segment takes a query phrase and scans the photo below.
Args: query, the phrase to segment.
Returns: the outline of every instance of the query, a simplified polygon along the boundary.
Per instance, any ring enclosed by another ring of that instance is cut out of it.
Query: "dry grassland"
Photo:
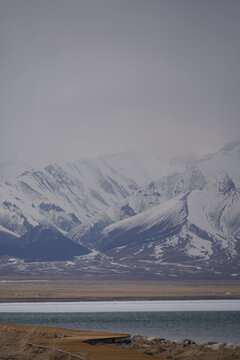
[[[0,302],[37,301],[69,301],[92,300],[122,300],[127,299],[131,300],[135,299],[139,300],[175,299],[240,299],[240,281],[213,282],[203,281],[190,282],[192,281],[180,282],[135,282],[116,282],[90,283],[74,280],[57,280],[35,281],[31,280],[25,281],[12,280],[11,282],[6,282],[0,281]]]
[[[121,334],[116,334],[96,332],[86,332],[84,331],[45,327],[34,327],[18,325],[0,324],[0,359],[3,360],[98,360],[147,360],[152,359],[167,360],[240,360],[240,349],[233,350],[231,349],[224,349],[214,350],[206,348],[200,345],[187,346],[181,345],[174,345],[170,342],[148,346],[145,342],[138,342],[129,346],[110,344],[112,345],[92,345],[82,342],[88,338],[98,338],[118,336]]]
[[[0,349],[1,347],[0,359],[5,360],[9,359],[14,360],[33,360],[37,359],[46,360],[117,360],[145,360],[154,359],[155,357],[145,354],[136,350],[114,345],[92,345],[82,342],[87,339],[92,338],[107,337],[116,335],[119,336],[119,334],[113,334],[97,332],[84,332],[77,330],[73,330],[57,328],[41,327],[33,327],[17,325],[0,324]]]

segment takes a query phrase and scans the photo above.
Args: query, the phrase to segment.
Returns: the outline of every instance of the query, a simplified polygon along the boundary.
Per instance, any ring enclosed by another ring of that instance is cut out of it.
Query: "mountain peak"
[[[235,190],[236,188],[234,183],[232,179],[227,175],[225,175],[223,179],[219,182],[218,186],[218,190],[223,193],[226,194],[230,192],[231,190]]]

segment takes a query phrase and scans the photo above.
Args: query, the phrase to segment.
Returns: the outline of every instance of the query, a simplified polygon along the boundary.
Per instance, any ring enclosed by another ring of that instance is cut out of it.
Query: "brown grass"
[[[100,299],[98,300],[109,299],[200,299],[208,298],[216,299],[223,298],[221,299],[240,298],[240,281],[213,282],[209,281],[200,281],[193,282],[189,281],[183,282],[168,282],[164,281],[158,282],[139,282],[135,283],[131,282],[110,282],[102,284],[87,284],[83,282],[68,280],[49,280],[49,281],[37,283],[35,282],[19,283],[18,281],[14,282],[0,284],[0,302],[33,301],[57,301],[61,300],[66,301]]]
[[[1,350],[0,357],[1,360],[33,360],[37,359],[44,360],[116,360],[147,360],[156,358],[149,355],[115,345],[92,345],[82,342],[89,338],[117,336],[121,334],[116,334],[96,332],[89,332],[74,330],[57,328],[41,327],[35,327],[7,324],[0,324],[0,346]]]
[[[147,360],[152,359],[167,360],[240,360],[240,349],[233,350],[227,349],[214,350],[198,345],[191,345],[187,346],[181,345],[174,345],[169,341],[155,341],[147,339],[143,337],[133,337],[134,342],[131,346],[115,345],[91,345],[83,342],[83,339],[119,335],[99,332],[90,332],[75,330],[45,327],[35,327],[5,324],[0,324],[0,359],[3,360],[99,360]]]
[[[1,360],[5,359],[18,360],[33,360],[37,359],[42,360],[69,360],[76,359],[76,357],[71,356],[71,354],[64,353],[57,348],[54,343],[49,346],[41,346],[32,344],[32,339],[37,336],[41,336],[41,332],[34,329],[27,330],[6,325],[2,325],[0,328],[0,350],[1,348],[0,358]]]

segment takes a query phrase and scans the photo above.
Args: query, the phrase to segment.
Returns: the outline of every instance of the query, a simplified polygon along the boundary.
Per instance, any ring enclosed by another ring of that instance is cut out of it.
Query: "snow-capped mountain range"
[[[50,165],[41,169],[18,171],[18,175],[10,178],[0,169],[1,182],[0,187],[0,265],[2,271],[20,272],[27,274],[34,269],[41,273],[51,273],[53,266],[59,274],[76,274],[81,271],[82,276],[119,277],[148,278],[227,278],[236,279],[240,277],[240,142],[234,142],[227,145],[216,153],[202,159],[165,157],[156,149],[150,151],[128,152],[104,156],[94,159],[85,159],[72,163]],[[44,255],[43,246],[48,253],[55,254],[51,247],[56,247],[56,258]],[[64,256],[58,255],[62,251]]]

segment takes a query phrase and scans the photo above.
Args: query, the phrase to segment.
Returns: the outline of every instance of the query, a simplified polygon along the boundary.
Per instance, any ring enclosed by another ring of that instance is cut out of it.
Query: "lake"
[[[57,303],[16,303],[0,304],[0,321],[4,322],[29,325],[43,325],[61,327],[75,329],[105,331],[147,335],[148,336],[160,336],[168,339],[183,338],[190,338],[198,342],[205,340],[230,341],[240,343],[240,300],[191,300],[187,301],[133,301],[87,302]]]

